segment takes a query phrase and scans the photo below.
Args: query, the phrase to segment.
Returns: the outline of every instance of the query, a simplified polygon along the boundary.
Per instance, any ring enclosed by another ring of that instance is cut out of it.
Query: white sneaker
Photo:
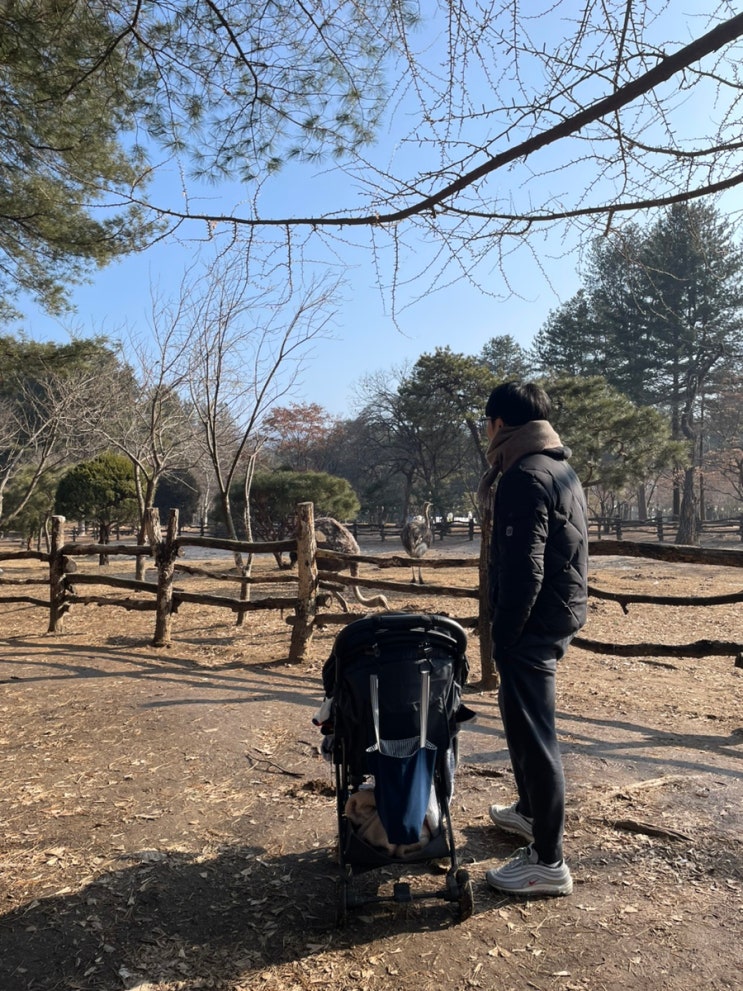
[[[533,819],[525,816],[517,811],[517,803],[507,806],[491,805],[488,813],[493,823],[506,832],[516,834],[533,843]]]
[[[516,855],[498,870],[493,869],[486,871],[486,881],[491,887],[506,893],[518,895],[568,895],[572,893],[573,884],[570,872],[564,861],[552,866],[540,863],[537,852],[530,845],[517,851]]]

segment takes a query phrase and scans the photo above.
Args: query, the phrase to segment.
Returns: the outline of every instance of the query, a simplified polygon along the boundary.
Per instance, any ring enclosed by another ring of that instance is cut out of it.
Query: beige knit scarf
[[[519,460],[529,454],[538,453],[546,450],[561,449],[563,445],[558,434],[547,420],[533,420],[518,426],[502,426],[490,442],[485,456],[491,468],[483,475],[478,488],[478,497],[481,507],[486,501],[490,491],[498,476],[506,471]]]

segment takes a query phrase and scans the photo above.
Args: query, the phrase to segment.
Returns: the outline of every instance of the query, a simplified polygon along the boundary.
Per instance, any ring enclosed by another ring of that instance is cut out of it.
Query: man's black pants
[[[542,862],[552,864],[563,859],[562,842],[564,823],[564,775],[555,726],[555,676],[558,661],[563,655],[572,638],[551,643],[532,635],[525,635],[496,662],[499,678],[499,705],[518,794],[518,811],[533,819],[534,846]]]

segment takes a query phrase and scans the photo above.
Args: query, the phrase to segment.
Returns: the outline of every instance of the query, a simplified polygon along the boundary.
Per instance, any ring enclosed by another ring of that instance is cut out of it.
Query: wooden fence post
[[[492,514],[492,489],[489,489],[480,500],[479,508],[481,537],[478,568],[479,578],[478,627],[480,650],[481,678],[480,686],[484,690],[492,690],[498,687],[498,679],[492,655],[492,635],[488,593],[490,546],[493,521]]]
[[[239,593],[240,601],[249,601],[251,589],[249,579],[252,566],[252,554],[249,554],[247,563],[243,562],[241,573],[241,579]],[[241,627],[244,622],[246,610],[241,609],[237,611],[236,626]]]
[[[313,625],[317,609],[316,601],[318,586],[313,504],[310,502],[297,504],[297,547],[298,595],[289,653],[289,663],[303,662],[306,658],[307,650],[312,638]]]
[[[56,633],[61,631],[64,613],[65,574],[64,561],[61,549],[65,540],[65,533],[64,528],[65,516],[55,515],[52,520],[51,545],[49,559],[50,591],[50,607],[48,633]]]
[[[148,534],[152,545],[158,572],[155,629],[152,645],[156,647],[170,646],[171,640],[173,584],[177,548],[175,543],[178,533],[178,520],[179,514],[177,509],[170,510],[166,535],[163,542],[159,518],[159,510],[151,507],[147,521]]]

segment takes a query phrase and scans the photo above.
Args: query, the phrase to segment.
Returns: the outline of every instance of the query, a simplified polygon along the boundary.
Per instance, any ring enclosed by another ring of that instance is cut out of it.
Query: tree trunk
[[[698,503],[698,519],[700,522],[700,531],[701,529],[701,525],[707,517],[706,498],[704,479],[704,472],[703,468],[700,468],[698,486],[699,490]]]
[[[64,612],[64,596],[65,588],[64,561],[61,551],[65,538],[65,516],[52,516],[52,527],[51,548],[49,556],[50,588],[50,608],[48,633],[57,633],[61,631]]]
[[[694,397],[691,393],[688,398],[686,407],[681,417],[681,431],[689,443],[690,464],[684,471],[678,529],[676,539],[676,544],[688,544],[693,545],[699,543],[698,510],[696,488],[696,477],[697,435],[694,429],[692,401]]]
[[[143,554],[137,554],[135,562],[135,580],[143,581],[145,578],[145,573],[147,564],[147,560]],[[142,545],[147,544],[147,527],[144,516],[138,529],[137,544]]]
[[[250,497],[256,462],[259,450],[255,450],[250,456],[245,476],[243,488],[244,498],[244,519],[245,539],[249,542],[253,541],[252,518],[250,503]],[[249,553],[242,567],[242,580],[240,588],[240,599],[244,601],[250,601],[250,579],[252,570],[253,554]],[[241,610],[237,613],[236,626],[243,626],[245,613]]]
[[[220,490],[220,500],[225,524],[229,539],[234,540],[238,540],[238,536],[233,516],[232,507],[229,492],[228,490]],[[242,554],[238,551],[234,551],[234,558],[235,567],[242,570],[244,566]]]
[[[699,530],[697,516],[697,504],[695,488],[695,481],[696,471],[694,466],[690,466],[685,470],[683,478],[683,485],[676,542],[677,544],[694,545],[699,543]]]
[[[637,490],[638,512],[639,521],[646,522],[648,517],[645,484],[640,484]]]
[[[158,509],[152,508],[149,512],[149,529],[158,569],[155,630],[152,645],[156,647],[170,646],[171,636],[173,591],[173,581],[177,551],[175,543],[178,533],[178,509],[171,510],[165,540],[161,539]]]
[[[318,585],[313,503],[298,503],[297,510],[297,542],[298,596],[289,654],[289,663],[298,663],[304,661],[312,638],[313,626],[316,613]]]
[[[102,546],[110,543],[110,538],[111,524],[107,522],[101,521],[99,529],[99,542]],[[99,566],[108,566],[109,562],[109,556],[104,552],[99,555]]]

